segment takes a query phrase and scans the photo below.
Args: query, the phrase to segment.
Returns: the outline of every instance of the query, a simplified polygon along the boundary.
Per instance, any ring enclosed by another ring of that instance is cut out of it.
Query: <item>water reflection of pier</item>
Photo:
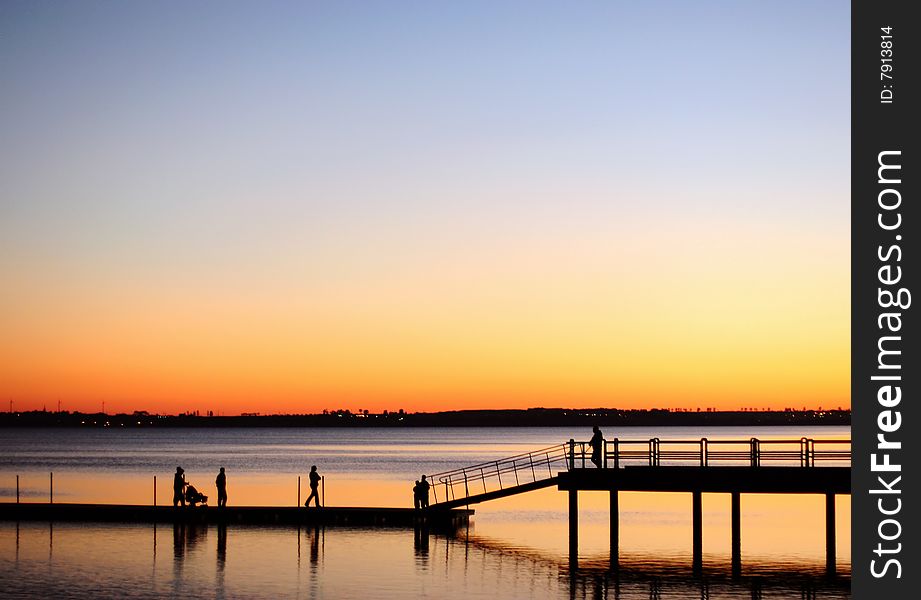
[[[540,552],[477,536],[462,531],[453,537],[433,536],[433,560],[448,562],[462,553],[464,563],[468,565],[472,562],[493,567],[478,573],[479,578],[494,576],[498,587],[499,579],[512,580],[515,586],[525,586],[533,597],[541,597],[541,591],[559,587],[566,591],[571,599],[605,598],[613,600],[654,599],[665,597],[698,597],[702,600],[712,598],[750,596],[754,600],[762,598],[762,594],[807,599],[818,597],[850,597],[850,578],[828,577],[820,567],[809,574],[802,571],[790,572],[785,566],[767,563],[752,565],[753,575],[742,578],[727,577],[728,569],[715,565],[712,573],[702,574],[677,561],[669,561],[657,556],[630,555],[617,568],[611,568],[605,559],[595,559],[575,568],[567,561]]]
[[[702,493],[728,493],[731,498],[731,571],[738,576],[741,571],[741,493],[820,494],[825,496],[826,570],[833,575],[836,569],[835,494],[850,494],[850,440],[816,440],[803,437],[799,439],[697,440],[605,440],[594,450],[589,443],[574,441],[488,463],[483,463],[432,475],[436,508],[456,508],[554,486],[569,494],[569,556],[574,565],[578,560],[578,496],[580,491],[607,491],[610,495],[610,561],[615,566],[619,559],[619,492],[684,492],[692,494],[692,565],[698,572],[702,565]]]

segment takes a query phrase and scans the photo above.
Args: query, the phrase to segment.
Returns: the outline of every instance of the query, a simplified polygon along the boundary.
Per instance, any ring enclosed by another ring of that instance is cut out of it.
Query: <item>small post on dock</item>
[[[297,506],[300,507],[301,503],[301,476],[298,476],[297,493]]]
[[[827,575],[834,575],[836,571],[836,533],[835,528],[836,514],[835,493],[826,493],[826,547]]]
[[[157,505],[157,477],[155,474],[153,477],[153,506],[156,507]]]
[[[692,494],[692,557],[692,567],[693,571],[699,573],[702,569],[702,495],[700,491],[693,491]]]
[[[16,475],[16,503],[19,504],[20,500],[20,486],[19,475]]]
[[[578,562],[578,491],[575,489],[569,489],[569,561],[571,566],[576,566]]]
[[[731,566],[732,574],[735,578],[741,574],[741,547],[740,524],[740,492],[731,492]]]
[[[53,505],[53,472],[50,472],[49,476],[49,503]]]
[[[610,562],[612,567],[616,567],[619,562],[619,490],[611,488],[610,492]]]
[[[326,506],[325,497],[325,476],[321,476],[321,506]]]

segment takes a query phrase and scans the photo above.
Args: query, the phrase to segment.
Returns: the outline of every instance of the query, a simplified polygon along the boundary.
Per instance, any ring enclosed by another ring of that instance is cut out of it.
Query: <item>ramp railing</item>
[[[504,490],[553,478],[560,468],[566,469],[570,462],[568,458],[569,447],[566,443],[498,460],[485,462],[462,468],[430,475],[434,503],[456,500],[497,491]]]

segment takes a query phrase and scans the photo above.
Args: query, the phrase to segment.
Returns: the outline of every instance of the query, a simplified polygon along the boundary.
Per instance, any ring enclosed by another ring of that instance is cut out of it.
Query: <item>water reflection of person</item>
[[[225,467],[221,467],[215,481],[217,489],[217,507],[225,507],[227,502],[226,481]]]
[[[185,550],[185,536],[186,538],[185,524],[180,522],[173,522],[173,546],[175,558],[180,559],[184,556]]]
[[[427,508],[429,505],[429,495],[430,485],[426,478],[426,475],[423,474],[418,484],[419,492],[418,494],[419,498],[419,508]]]
[[[187,484],[184,477],[184,471],[181,466],[177,466],[175,475],[174,476],[173,487],[174,491],[173,502],[174,507],[180,505],[185,506],[184,489]]]
[[[423,558],[427,558],[429,554],[429,530],[427,526],[423,524],[414,528],[414,551],[417,557]]]
[[[309,474],[309,485],[311,492],[306,501],[304,506],[309,506],[311,499],[314,499],[316,507],[320,507],[319,486],[321,478],[317,471],[317,467],[313,465]]]
[[[596,467],[601,468],[602,464],[601,455],[602,457],[603,435],[598,426],[593,426],[593,435],[590,441],[591,453],[591,462],[596,465]]]
[[[219,570],[223,571],[226,560],[227,527],[223,522],[217,525],[217,562]]]
[[[318,564],[320,553],[320,542],[321,532],[319,526],[315,526],[313,530],[310,542],[310,562],[314,565]]]

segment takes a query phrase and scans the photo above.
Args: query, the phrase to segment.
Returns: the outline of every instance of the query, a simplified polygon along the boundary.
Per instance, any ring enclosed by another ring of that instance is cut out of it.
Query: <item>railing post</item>
[[[807,442],[807,438],[802,437],[800,441],[800,453],[801,467],[807,466],[807,455],[808,449]]]
[[[153,506],[156,507],[157,505],[157,477],[155,474],[153,477]]]
[[[530,466],[532,473],[532,480],[536,482],[536,473],[534,468],[533,457],[533,456],[530,452],[528,455],[529,458]]]
[[[575,443],[574,439],[571,438],[569,441],[569,467],[572,471],[575,467],[574,455]],[[549,456],[548,458],[548,467],[549,465]]]
[[[517,459],[513,461],[513,471],[515,475],[516,485],[516,486],[520,485],[518,474],[517,465]]]
[[[760,451],[759,442],[757,438],[752,437],[750,440],[750,463],[752,467],[757,467],[760,463]]]
[[[485,473],[482,467],[480,467],[481,475],[481,481],[483,485],[484,491],[485,494],[487,492],[487,488],[485,478]]]
[[[614,468],[617,469],[619,468],[619,441],[616,436],[613,441],[614,451]]]
[[[50,472],[49,485],[49,503],[53,505],[53,472]]]
[[[607,465],[608,459],[607,461],[608,451],[608,444],[607,440],[602,439],[602,450],[603,448],[602,457],[602,467],[607,470]]]
[[[498,482],[499,484],[500,490],[504,488],[503,487],[501,480],[501,475],[498,461],[495,462]]]
[[[20,500],[20,478],[18,474],[16,476],[16,503],[19,504]]]
[[[298,484],[297,487],[297,506],[300,507],[301,503],[301,476],[299,475],[297,479]]]
[[[468,477],[464,468],[463,470],[465,489],[465,497],[469,497]]]
[[[324,508],[326,506],[325,497],[325,476],[321,476],[321,503]]]
[[[708,465],[707,448],[708,441],[706,437],[702,437],[700,443],[700,466],[703,467]]]

